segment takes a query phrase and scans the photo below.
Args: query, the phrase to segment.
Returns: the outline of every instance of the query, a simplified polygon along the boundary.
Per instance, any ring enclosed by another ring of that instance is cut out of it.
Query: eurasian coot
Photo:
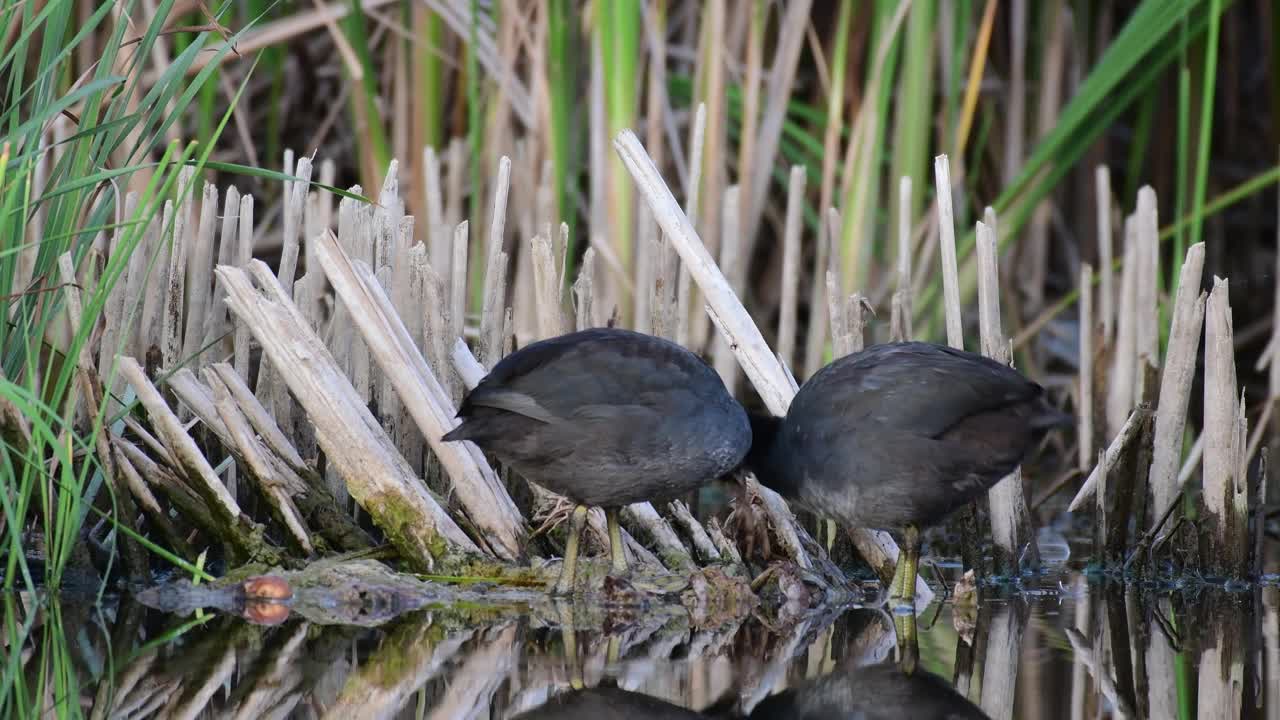
[[[751,445],[751,427],[744,409],[729,394],[717,373],[698,356],[665,339],[620,329],[602,328],[581,331],[533,343],[504,358],[463,400],[458,415],[464,422],[443,437],[445,441],[471,440],[525,477],[576,502],[562,572],[554,590],[561,595],[572,591],[581,530],[588,505],[606,508],[614,573],[627,570],[618,523],[618,508],[635,502],[670,500],[738,467]]]
[[[801,506],[853,526],[904,530],[904,551],[893,582],[892,596],[913,604],[920,543],[919,527],[931,525],[980,495],[1012,471],[1048,430],[1071,420],[1048,403],[1043,388],[1011,368],[985,357],[936,344],[909,342],[878,345],[840,359],[817,372],[796,394],[785,418],[752,416],[754,442],[745,462],[762,483]]]

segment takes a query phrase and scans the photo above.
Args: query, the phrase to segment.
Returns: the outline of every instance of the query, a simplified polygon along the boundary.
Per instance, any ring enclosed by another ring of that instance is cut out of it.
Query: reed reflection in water
[[[467,613],[455,607],[421,611],[376,628],[326,626],[293,620],[265,627],[220,614],[204,621],[147,613],[128,601],[101,613],[64,604],[40,610],[76,633],[34,633],[24,657],[27,678],[48,667],[52,651],[72,656],[81,679],[80,706],[88,717],[171,718],[548,718],[812,718],[823,717],[1160,718],[1172,717],[1280,719],[1280,590],[1273,583],[1235,594],[1215,589],[1158,594],[1070,575],[1010,597],[932,607],[918,618],[916,648],[899,648],[896,642],[906,618],[867,608],[835,610],[771,626],[765,617],[747,616],[713,627],[691,627],[685,615],[633,608],[605,617],[562,603],[559,617]],[[31,603],[8,603],[19,618]]]

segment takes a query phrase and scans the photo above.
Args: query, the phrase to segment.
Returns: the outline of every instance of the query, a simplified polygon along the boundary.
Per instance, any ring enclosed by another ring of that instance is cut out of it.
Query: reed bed
[[[240,568],[290,567],[367,552],[387,552],[410,571],[520,583],[553,574],[564,502],[491,464],[475,447],[440,444],[464,391],[512,349],[571,329],[616,324],[671,338],[704,355],[741,399],[781,415],[800,383],[829,361],[879,340],[930,339],[982,352],[1038,378],[1079,418],[1075,444],[1052,447],[1065,472],[1030,467],[998,486],[963,519],[967,567],[1003,583],[1037,570],[1036,525],[1064,488],[1077,491],[1070,509],[1094,508],[1095,566],[1103,575],[1173,582],[1193,576],[1237,584],[1262,575],[1268,506],[1280,492],[1264,470],[1280,388],[1280,322],[1241,323],[1220,251],[1202,239],[1205,220],[1280,179],[1274,167],[1212,198],[1208,181],[1220,25],[1242,21],[1217,3],[1142,3],[1113,30],[1109,5],[1095,26],[1075,22],[1065,8],[924,2],[838,3],[829,30],[814,27],[820,3],[730,4],[617,3],[589,17],[572,1],[489,6],[429,0],[394,18],[386,1],[292,9],[245,1],[198,26],[175,25],[189,8],[163,2],[143,24],[125,11],[62,0],[37,16],[24,6],[6,10],[4,32],[19,44],[0,64],[14,91],[0,148],[2,363],[0,402],[6,588],[123,573],[137,586],[166,564],[199,581]],[[727,516],[688,501],[624,511],[626,551],[640,568],[690,584],[707,569],[743,581],[780,562],[800,568],[815,596],[832,601],[855,594],[848,578],[864,565],[884,580],[898,553],[892,537],[874,529],[820,527],[750,479]],[[1163,72],[1179,67],[1178,171],[1170,189],[1175,216],[1161,228],[1155,187],[1141,187],[1156,140],[1149,121]],[[1099,140],[1120,117],[1135,123],[1128,165],[1121,170]],[[1272,332],[1254,369],[1270,377],[1264,398],[1249,394],[1241,345]],[[300,49],[328,59],[312,78],[292,54]],[[1191,140],[1192,71],[1203,110]],[[1043,49],[1026,43],[1033,21],[1045,32]],[[1006,104],[992,110],[990,82],[999,81]],[[1054,303],[1045,288],[1061,275],[1064,297]],[[83,21],[69,44],[60,17]],[[605,536],[599,511],[588,518],[597,543]],[[34,75],[18,59],[40,55]]]

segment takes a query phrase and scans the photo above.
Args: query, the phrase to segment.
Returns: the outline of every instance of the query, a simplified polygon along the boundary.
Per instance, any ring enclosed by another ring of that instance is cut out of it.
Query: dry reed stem
[[[252,259],[254,244],[254,200],[252,195],[246,195],[241,198],[239,212],[239,228],[235,266],[246,268]],[[234,366],[237,374],[245,378],[249,377],[250,365],[250,352],[251,334],[248,328],[242,324],[236,324],[234,344]],[[225,287],[223,290],[225,303]]]
[[[194,172],[193,168],[186,167],[179,172],[180,199],[178,207],[174,209],[171,201],[166,202],[162,232],[172,227],[173,233],[170,239],[170,253],[168,257],[168,279],[161,298],[163,305],[161,320],[160,348],[163,367],[168,368],[176,367],[180,359],[182,337],[181,333],[185,293],[187,229],[190,224],[190,187]]]
[[[913,339],[913,310],[911,277],[912,273],[912,233],[911,212],[912,180],[910,176],[902,176],[899,183],[898,224],[898,248],[896,288],[892,300],[891,335],[895,341],[904,341]]]
[[[298,158],[293,174],[300,179],[296,181],[286,181],[284,185],[284,202],[282,246],[279,273],[280,282],[287,291],[291,290],[295,279],[300,247],[300,236],[306,197],[312,173],[312,159],[305,156]],[[394,164],[388,172],[388,179],[395,177]]]
[[[693,570],[697,567],[689,551],[667,522],[661,517],[648,501],[625,506],[621,510],[621,517],[633,526],[644,530],[644,534],[649,537],[664,565],[671,570],[685,572]]]
[[[1212,571],[1243,578],[1247,572],[1247,482],[1240,459],[1244,451],[1244,443],[1240,436],[1242,398],[1236,401],[1237,379],[1235,367],[1231,309],[1228,297],[1228,282],[1215,276],[1213,289],[1206,304],[1205,321],[1204,420],[1203,497],[1209,525],[1210,561]]]
[[[1158,521],[1160,512],[1171,503],[1179,491],[1177,475],[1182,452],[1187,410],[1195,374],[1197,356],[1204,324],[1207,295],[1199,290],[1205,255],[1205,244],[1199,243],[1189,247],[1181,271],[1173,312],[1155,419],[1154,446],[1148,484],[1151,495],[1151,522]]]
[[[704,563],[720,561],[722,556],[719,550],[713,542],[707,530],[694,517],[685,503],[679,500],[675,500],[668,504],[672,515],[689,537],[694,549]]]
[[[439,158],[434,147],[428,146],[422,150],[422,179],[423,206],[427,220],[425,236],[431,263],[442,274],[451,274],[451,265],[452,241],[449,229],[444,220],[442,178]]]
[[[652,317],[654,301],[653,293],[658,261],[655,256],[659,243],[651,212],[642,204],[636,208],[637,226],[634,244],[635,276],[634,304],[632,329],[643,334],[652,334]]]
[[[703,5],[703,21],[698,25],[701,36],[698,48],[699,60],[696,64],[697,86],[701,99],[708,104],[704,151],[702,161],[701,177],[706,201],[691,218],[712,258],[718,255],[723,235],[721,229],[722,212],[717,203],[723,200],[726,183],[728,162],[726,158],[728,118],[725,67],[728,59],[726,17],[726,0],[711,0]],[[695,310],[706,300],[705,290],[694,285],[692,303],[694,307],[690,323],[689,347],[705,348],[709,323],[704,313]],[[752,186],[748,186],[748,200],[752,195]]]
[[[453,232],[450,286],[450,329],[449,338],[462,337],[465,328],[467,295],[467,278],[469,239],[469,223],[464,220],[456,225]]]
[[[1019,467],[992,487],[988,493],[990,519],[993,539],[998,550],[995,559],[996,566],[1001,573],[1017,572],[1024,547],[1034,563],[1039,559]],[[978,222],[976,226],[980,336],[982,354],[1008,366],[1012,360],[1010,346],[1003,334],[1000,305],[996,228],[988,223]],[[988,219],[994,219],[994,212],[987,213]]]
[[[755,238],[764,209],[764,199],[768,190],[793,84],[805,30],[809,22],[812,0],[794,0],[786,4],[776,35],[776,48],[769,76],[767,93],[764,103],[765,108],[754,150],[754,175],[749,178],[747,207],[741,227],[746,238]]]
[[[537,314],[539,334],[542,338],[552,338],[564,333],[564,321],[561,304],[560,287],[550,240],[538,234],[532,240],[532,260],[536,294],[534,304]]]
[[[1115,311],[1114,304],[1112,211],[1109,167],[1100,164],[1095,170],[1095,178],[1099,264],[1099,302],[1100,320],[1103,327],[1103,344],[1109,344],[1114,336]]]
[[[706,117],[707,113],[705,103],[699,102],[690,128],[689,159],[690,177],[684,210],[687,217],[696,219],[699,209],[698,205],[702,171],[702,161],[705,143]],[[692,277],[686,262],[681,261],[679,265],[677,296],[677,313],[678,323],[676,340],[678,344],[689,347],[691,342],[692,302]]]
[[[731,290],[737,295],[743,292],[744,273],[742,269],[745,264],[742,255],[742,238],[740,232],[740,194],[738,185],[732,185],[725,190],[721,211],[722,216],[720,226],[722,232],[719,267],[727,279]],[[713,340],[713,366],[732,395],[738,378],[737,362],[728,343],[722,334]]]
[[[283,376],[315,425],[317,441],[353,496],[385,531],[390,541],[413,566],[430,571],[439,555],[453,549],[479,553],[479,549],[430,496],[369,411],[365,400],[360,396],[322,342],[307,325],[265,265],[255,260],[250,267],[266,294],[255,289],[246,270],[224,267],[217,270],[228,289],[228,305],[240,320],[250,325],[267,355],[278,365],[292,370]]]
[[[291,478],[279,471],[258,441],[227,387],[219,380],[217,375],[206,368],[206,375],[213,393],[212,401],[221,420],[228,441],[226,447],[236,449],[250,475],[256,478],[263,494],[278,516],[295,544],[307,555],[314,554],[314,549],[309,538],[309,532],[290,496],[306,490],[295,486],[302,483],[300,478]]]
[[[583,330],[595,326],[593,311],[593,285],[595,252],[593,248],[588,247],[583,255],[577,278],[573,284],[572,289],[575,300],[575,323],[577,330]]]
[[[480,355],[482,362],[491,366],[500,358],[503,339],[502,327],[506,290],[506,274],[507,256],[503,251],[503,247],[511,169],[511,161],[506,155],[500,159],[498,175],[495,181],[493,207],[486,253],[485,289],[482,309]]]
[[[786,372],[768,347],[756,326],[701,242],[689,219],[683,213],[633,132],[624,129],[615,140],[615,145],[658,221],[707,297],[709,315],[727,336],[745,372],[770,411],[777,416],[784,416],[794,393]],[[760,487],[752,479],[748,489],[761,497],[782,543],[801,567],[812,567],[812,562],[801,545],[794,519],[779,495],[768,488]],[[896,562],[898,547],[886,533],[855,529],[851,531],[856,548],[883,578]],[[932,597],[932,592],[923,580],[918,579],[917,592],[920,598]]]
[[[940,155],[935,158],[935,180],[938,203],[938,222],[940,230],[940,239],[947,334],[947,341],[950,346],[957,349],[964,349],[957,260],[949,162],[947,155]]]
[[[1077,419],[1078,467],[1083,472],[1088,468],[1094,452],[1094,430],[1093,426],[1094,412],[1094,354],[1093,341],[1095,333],[1093,271],[1091,264],[1082,263],[1079,274],[1079,346],[1078,393],[1076,405]]]
[[[1069,505],[1068,512],[1074,512],[1080,509],[1096,492],[1100,492],[1098,488],[1099,482],[1119,460],[1130,445],[1140,437],[1144,414],[1140,408],[1131,411],[1127,419],[1106,449],[1099,451],[1100,459]]]
[[[216,363],[208,367],[226,387],[261,440],[295,473],[300,473],[309,469],[302,457],[281,430],[274,420],[249,389],[242,376],[231,366],[224,363]]]
[[[778,334],[778,353],[784,365],[794,364],[797,318],[798,287],[800,278],[801,233],[803,228],[803,209],[806,179],[804,166],[793,165],[790,171],[783,241],[783,258],[780,281],[781,289],[780,312]]]
[[[1137,199],[1136,228],[1138,243],[1138,267],[1135,310],[1137,321],[1137,357],[1149,357],[1152,363],[1158,364],[1160,360],[1159,349],[1159,232],[1155,191],[1150,186],[1143,186],[1139,191]],[[1135,389],[1134,402],[1139,402],[1144,390],[1140,386]],[[1194,279],[1195,287],[1199,288],[1199,275]],[[1143,378],[1140,372],[1137,377],[1139,384]]]
[[[112,368],[116,353],[133,354],[131,315],[127,315],[125,306],[128,298],[139,297],[126,295],[129,267],[126,267],[123,275],[111,290],[103,310],[103,329],[101,339],[97,348],[98,354],[97,372],[99,377],[105,381],[112,376]],[[124,238],[124,229],[118,227],[112,236],[110,249],[111,257],[122,251],[120,244]],[[132,218],[136,210],[137,195],[130,193],[126,198],[125,218]],[[140,244],[134,251],[134,256],[146,251]],[[107,395],[115,395],[116,387],[110,387]],[[112,409],[117,406],[113,402]]]
[[[337,295],[348,307],[357,326],[381,368],[385,372],[436,456],[449,474],[457,497],[496,555],[504,560],[513,560],[521,555],[524,539],[524,520],[502,483],[477,448],[469,443],[445,443],[440,438],[457,425],[452,401],[414,345],[405,327],[367,268],[351,260],[340,247],[331,232],[316,238],[318,258]]]
[[[206,182],[203,187],[202,197],[196,235],[187,260],[187,278],[188,304],[182,348],[182,358],[196,361],[204,338],[204,326],[209,310],[214,260],[214,232],[218,201],[218,190],[213,184]]]
[[[223,530],[230,535],[229,539],[243,550],[249,548],[239,530],[243,515],[241,508],[218,477],[200,450],[155,387],[147,378],[142,368],[134,358],[125,356],[118,359],[120,371],[128,383],[133,386],[139,400],[146,409],[156,429],[178,463],[175,467],[185,475],[190,487],[200,495],[225,526]]]
[[[1106,404],[1107,432],[1112,435],[1117,434],[1133,406],[1135,394],[1137,367],[1137,335],[1136,320],[1138,254],[1134,223],[1131,218],[1125,222],[1126,240],[1121,281],[1121,289],[1112,367],[1108,382],[1108,394]]]

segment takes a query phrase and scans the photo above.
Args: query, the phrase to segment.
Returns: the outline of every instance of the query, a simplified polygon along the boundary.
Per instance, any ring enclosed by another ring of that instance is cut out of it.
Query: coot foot
[[[562,570],[553,592],[557,595],[567,595],[572,593],[574,588],[575,573],[579,552],[579,546],[581,533],[586,520],[587,510],[586,505],[577,505],[572,513],[570,530],[563,561]]]
[[[611,564],[611,571],[613,575],[624,575],[629,571],[622,542],[618,508],[608,508],[606,512],[608,531],[610,542]]]
[[[918,528],[913,524],[908,524],[905,529],[903,547],[891,586],[891,601],[895,600],[911,608],[914,613],[915,592],[921,543],[920,533]]]

